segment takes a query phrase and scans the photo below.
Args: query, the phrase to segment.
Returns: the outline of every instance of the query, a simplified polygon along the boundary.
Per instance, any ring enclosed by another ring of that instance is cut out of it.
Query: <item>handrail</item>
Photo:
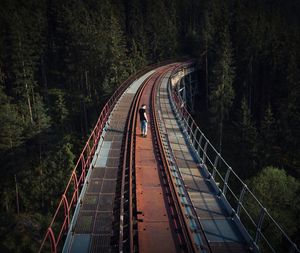
[[[251,236],[248,229],[247,230],[252,241],[253,247],[258,251],[260,250],[261,240],[262,238],[264,243],[272,252],[276,252],[276,249],[271,244],[270,240],[267,239],[263,231],[263,223],[267,220],[274,225],[276,229],[286,241],[289,245],[289,252],[300,252],[297,246],[284,231],[267,210],[237,174],[228,164],[221,155],[214,147],[198,126],[188,111],[182,98],[176,93],[175,89],[172,89],[171,93],[171,105],[181,123],[181,127],[184,129],[191,146],[199,160],[203,163],[200,165],[208,171],[208,179],[215,181],[220,180],[218,188],[220,197],[222,195],[228,202],[232,208],[232,215],[238,218],[244,226],[247,225],[240,220],[248,218],[249,222],[255,227],[255,236]],[[253,199],[259,210],[258,217],[253,217],[245,207],[245,195],[248,195],[247,200]],[[234,181],[236,183],[240,184],[240,192],[236,195],[233,188],[229,184]],[[180,67],[176,68],[170,76],[175,76],[178,71],[180,71]],[[232,207],[232,202],[236,201],[236,206]],[[228,192],[232,195],[227,197]],[[195,129],[192,128],[196,125]]]
[[[97,146],[105,124],[107,120],[109,115],[117,101],[126,88],[129,86],[136,76],[134,75],[129,78],[124,82],[119,87],[113,94],[104,106],[102,110],[95,126],[82,151],[72,172],[64,192],[48,228],[45,236],[42,242],[40,247],[39,252],[41,252],[45,246],[46,240],[49,239],[51,246],[51,252],[56,253],[63,234],[68,230],[69,226],[69,222],[73,213],[70,212],[74,209],[78,199],[78,197],[84,183],[87,173],[87,171],[90,166],[91,160],[93,156]],[[62,208],[66,209],[64,216],[63,221],[58,231],[58,235],[55,236],[54,228],[54,224],[58,222],[58,215]],[[66,196],[68,196],[70,190],[74,190],[70,200],[70,202]],[[71,189],[73,183],[75,189]],[[80,172],[80,176],[76,175]]]

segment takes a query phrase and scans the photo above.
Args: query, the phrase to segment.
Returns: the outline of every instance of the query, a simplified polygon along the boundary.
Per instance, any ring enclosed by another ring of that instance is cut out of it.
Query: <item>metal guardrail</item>
[[[40,247],[39,252],[49,251],[56,253],[62,241],[63,236],[67,232],[81,191],[83,187],[88,170],[90,168],[91,162],[97,148],[98,143],[108,118],[118,99],[135,78],[137,76],[132,76],[123,83],[114,93],[105,105],[102,110],[95,126],[83,149],[75,166],[56,210]],[[50,247],[45,244],[48,239],[50,242]]]
[[[190,143],[193,148],[196,155],[201,163],[201,167],[205,168],[208,173],[208,179],[215,181],[218,186],[218,195],[224,197],[229,203],[232,208],[232,217],[238,218],[247,230],[250,237],[253,250],[257,252],[263,250],[263,252],[300,252],[297,246],[284,231],[280,225],[273,219],[271,215],[251,191],[248,187],[227,163],[217,150],[213,146],[197,125],[185,106],[185,104],[180,95],[176,93],[175,89],[169,90],[171,94],[171,103],[173,108]],[[269,236],[273,236],[277,233],[280,244],[274,245],[274,241],[270,240]],[[273,230],[271,235],[266,233],[266,228]],[[176,75],[180,68],[173,71],[172,76]],[[251,204],[252,210],[248,209]]]

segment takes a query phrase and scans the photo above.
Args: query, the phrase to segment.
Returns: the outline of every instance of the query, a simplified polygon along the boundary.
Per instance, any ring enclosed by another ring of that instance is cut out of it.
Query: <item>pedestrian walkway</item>
[[[192,148],[182,129],[171,107],[171,102],[167,87],[169,80],[168,78],[164,78],[160,87],[159,94],[161,113],[165,126],[167,137],[175,159],[178,168],[193,206],[197,214],[199,220],[213,252],[225,252],[224,247],[227,253],[236,252],[248,252],[245,239],[242,236],[237,225],[233,219],[231,219],[230,210],[227,210],[225,205],[222,200],[218,197],[218,193],[207,178],[205,171],[200,167],[200,163],[193,152]]]

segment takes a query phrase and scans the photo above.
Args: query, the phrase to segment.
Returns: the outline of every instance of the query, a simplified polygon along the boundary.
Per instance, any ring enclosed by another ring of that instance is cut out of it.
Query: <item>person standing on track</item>
[[[144,103],[139,110],[140,121],[141,127],[141,136],[143,137],[147,137],[147,125],[148,121],[146,111],[146,106]]]

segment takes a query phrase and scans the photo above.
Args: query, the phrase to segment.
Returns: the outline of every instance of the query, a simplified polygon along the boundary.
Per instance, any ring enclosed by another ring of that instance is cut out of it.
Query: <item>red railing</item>
[[[50,224],[46,232],[46,234],[42,242],[39,252],[45,250],[47,240],[50,240],[51,252],[56,253],[59,245],[61,242],[62,237],[67,231],[69,227],[71,218],[84,182],[93,157],[95,152],[101,135],[109,115],[120,96],[136,76],[136,75],[127,80],[119,87],[108,101],[103,108],[95,126],[81,153],[77,162],[72,172],[69,180]]]

